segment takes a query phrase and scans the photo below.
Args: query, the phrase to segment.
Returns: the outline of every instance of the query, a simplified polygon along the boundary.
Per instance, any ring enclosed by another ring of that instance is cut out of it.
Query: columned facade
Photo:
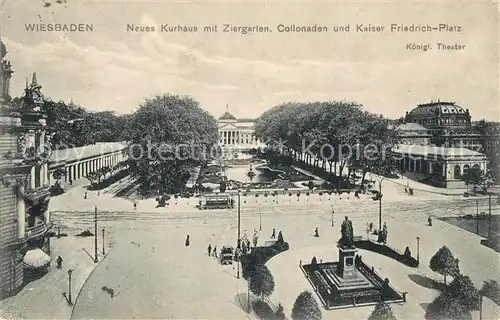
[[[261,144],[260,140],[255,136],[254,127],[255,120],[253,119],[236,118],[227,111],[218,119],[219,143],[223,148],[236,149],[242,150],[256,148]]]
[[[58,179],[54,178],[54,172],[60,169],[63,173],[61,180],[65,183],[69,183],[84,178],[89,174],[105,167],[113,168],[120,163],[124,161],[128,158],[126,143],[111,142],[109,143],[99,143],[92,145],[69,149],[55,150],[49,162],[48,170],[48,174],[50,181],[50,185],[55,184]]]
[[[393,150],[394,159],[397,161],[401,172],[409,176],[416,177],[427,178],[429,183],[439,187],[452,188],[467,188],[461,177],[468,168],[476,167],[486,173],[487,167],[487,158],[484,154],[463,148],[451,148],[431,146],[411,145],[400,145]]]

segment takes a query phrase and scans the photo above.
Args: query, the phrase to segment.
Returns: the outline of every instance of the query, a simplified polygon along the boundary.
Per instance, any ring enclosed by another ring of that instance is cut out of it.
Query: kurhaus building
[[[0,294],[2,298],[18,292],[26,282],[27,271],[36,267],[40,261],[50,262],[50,245],[47,233],[51,225],[48,207],[50,197],[48,175],[48,160],[50,156],[50,146],[46,140],[46,121],[39,109],[43,101],[39,86],[34,73],[32,83],[27,85],[21,98],[21,106],[13,112],[6,106],[10,100],[9,89],[9,82],[13,72],[9,62],[4,60],[6,53],[5,46],[1,43],[0,86],[0,105],[1,109],[0,120],[0,264]]]
[[[260,141],[255,137],[254,127],[255,121],[254,119],[240,118],[238,119],[228,112],[228,106],[226,106],[226,111],[218,120],[219,143],[223,148],[240,149],[242,150],[255,148],[260,145]]]

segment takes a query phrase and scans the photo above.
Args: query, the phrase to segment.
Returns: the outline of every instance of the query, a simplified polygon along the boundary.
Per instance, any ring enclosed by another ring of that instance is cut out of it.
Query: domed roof
[[[463,114],[463,115],[467,114],[467,110],[465,110],[461,107],[455,104],[455,102],[443,102],[437,101],[439,102],[433,102],[425,104],[421,104],[408,113],[409,116],[434,116],[438,114]]]
[[[6,56],[7,52],[6,50],[6,46],[4,45],[3,41],[0,40],[0,55],[2,59]]]
[[[236,120],[236,118],[231,114],[227,111],[218,119],[221,120]]]

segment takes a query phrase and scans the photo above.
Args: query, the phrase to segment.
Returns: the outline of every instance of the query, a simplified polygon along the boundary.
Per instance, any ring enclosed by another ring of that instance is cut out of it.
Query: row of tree
[[[49,133],[53,134],[52,141],[52,147],[55,149],[77,147],[93,144],[97,142],[111,142],[127,140],[126,129],[130,115],[116,115],[113,111],[92,112],[87,110],[80,106],[73,103],[67,103],[63,101],[54,101],[49,98],[44,98],[41,110],[46,117],[47,124],[49,128]],[[22,102],[22,98],[15,97],[9,103],[10,109],[15,110],[21,106]]]
[[[288,103],[277,106],[264,113],[256,122],[255,128],[256,134],[268,144],[280,152],[292,150],[298,159],[307,163],[312,162],[315,167],[319,164],[325,171],[328,162],[330,173],[341,176],[345,167],[348,167],[348,178],[357,171],[361,171],[364,179],[367,172],[388,173],[396,169],[396,163],[388,156],[390,150],[398,141],[398,137],[395,131],[388,126],[388,120],[381,116],[363,110],[362,106],[353,102],[316,102],[312,103]],[[336,172],[338,166],[340,172]]]

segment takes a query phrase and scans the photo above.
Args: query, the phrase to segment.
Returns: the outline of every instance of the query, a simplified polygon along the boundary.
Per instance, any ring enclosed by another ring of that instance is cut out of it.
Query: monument
[[[352,222],[346,216],[341,226],[341,238],[338,242],[337,246],[339,250],[339,262],[337,266],[337,274],[344,279],[357,279],[357,273],[355,263],[355,258],[357,250],[354,245],[353,234],[353,229]]]
[[[363,275],[359,273],[356,267],[356,254],[357,250],[354,245],[354,235],[352,222],[346,215],[341,227],[341,237],[337,245],[339,252],[339,260],[336,267],[336,272],[333,276],[332,279],[339,291],[357,288],[368,288],[372,286],[368,280]]]
[[[382,298],[387,302],[402,302],[406,299],[389,286],[388,282],[374,271],[373,267],[370,267],[363,262],[360,256],[357,256],[357,249],[354,244],[354,236],[353,225],[346,215],[341,227],[341,237],[336,244],[339,251],[339,260],[334,262],[324,262],[318,264],[314,258],[310,265],[300,265],[303,271],[318,295],[326,309],[332,309],[350,307],[355,307],[360,305],[375,304]]]

